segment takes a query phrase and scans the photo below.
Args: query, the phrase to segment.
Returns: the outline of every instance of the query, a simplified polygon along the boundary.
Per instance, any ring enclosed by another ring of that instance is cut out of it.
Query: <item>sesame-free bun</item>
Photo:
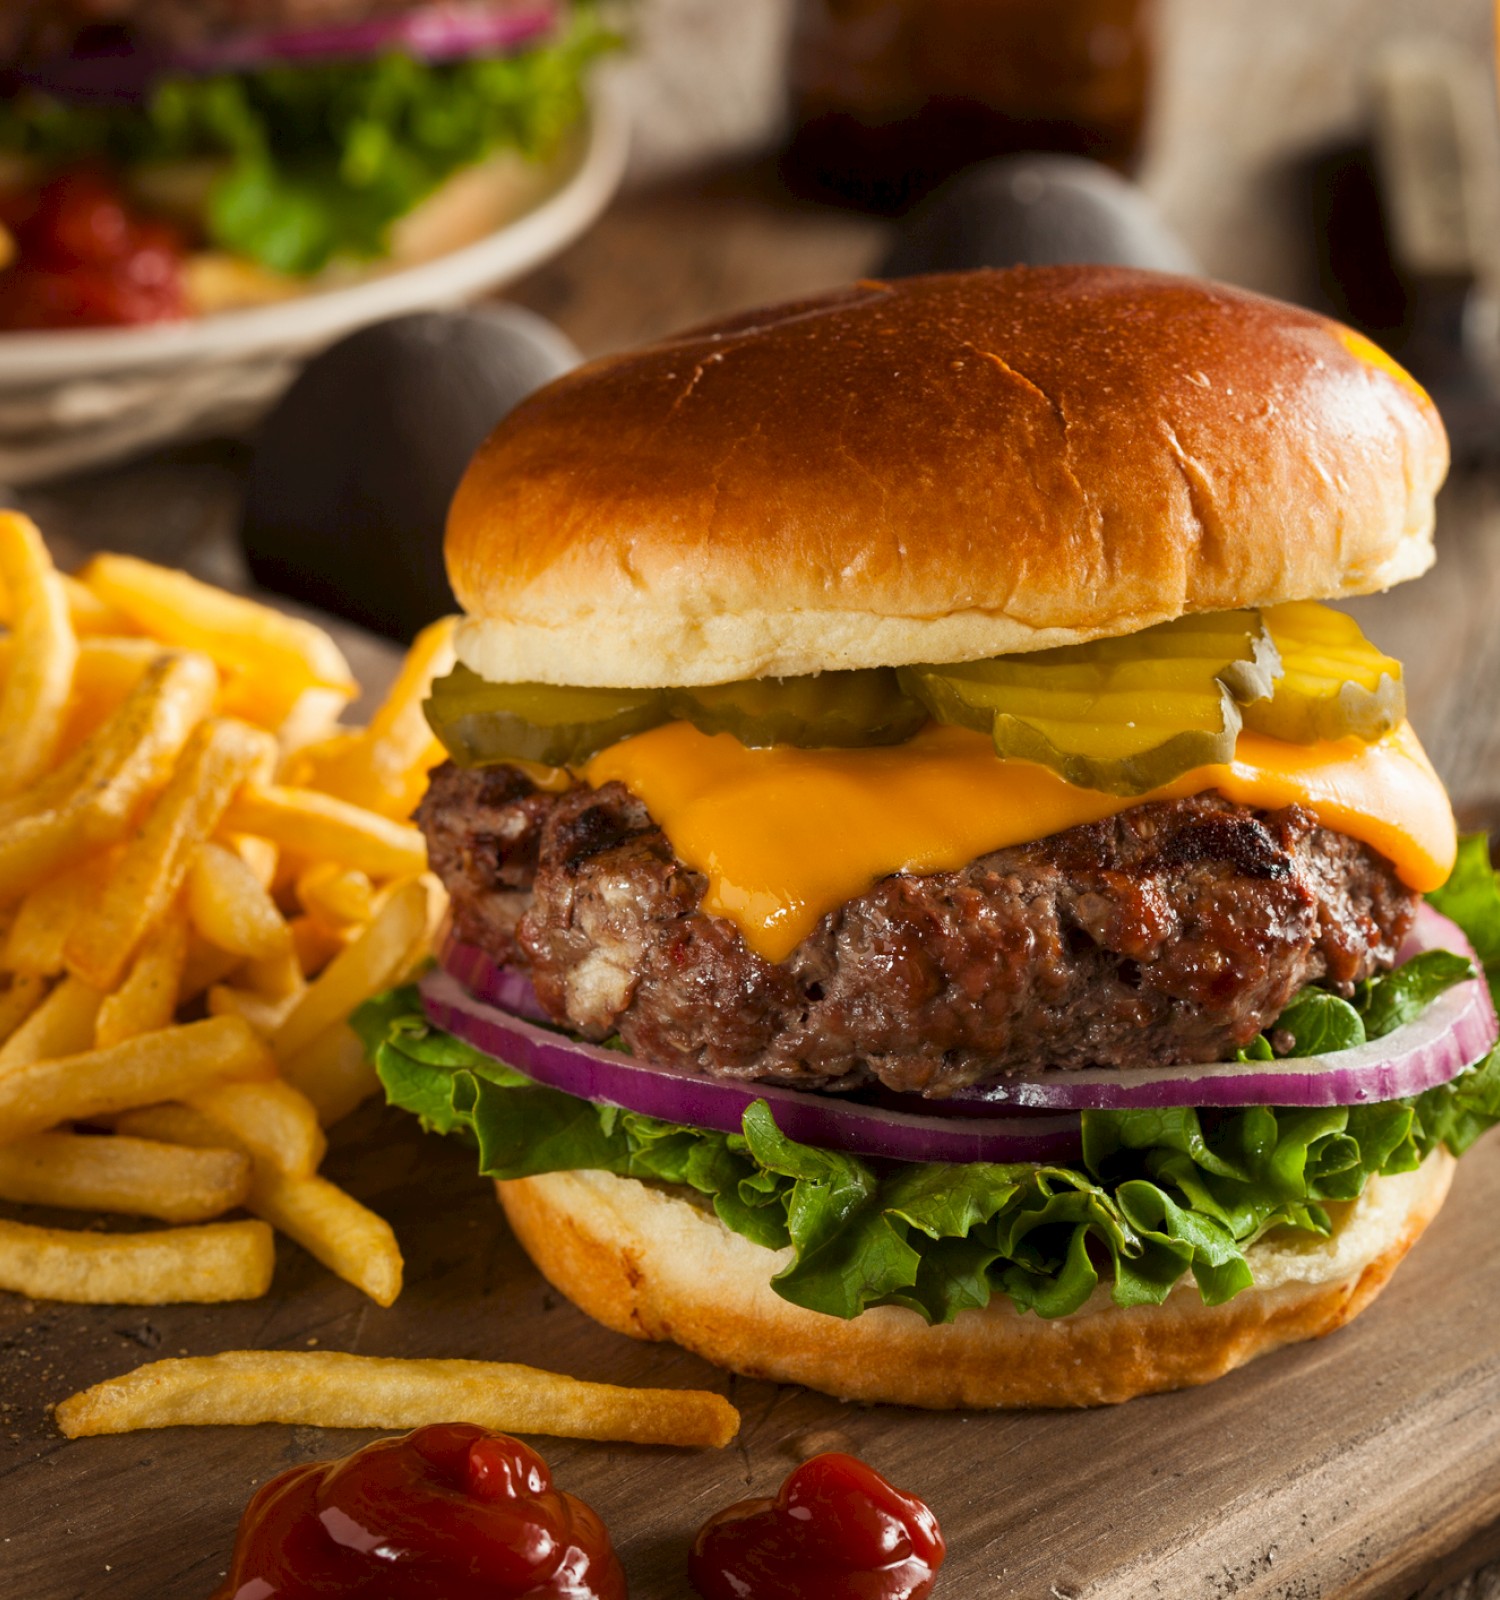
[[[960,661],[1126,633],[1189,612],[1366,593],[1421,574],[1432,561],[1433,497],[1447,467],[1447,441],[1431,401],[1403,371],[1357,333],[1306,311],[1212,283],[1122,269],[1077,266],[991,271],[859,284],[812,300],[740,315],[629,354],[598,360],[554,382],[512,411],[477,455],[452,504],[446,548],[454,590],[470,617],[458,634],[459,658],[489,680],[646,687],[929,661]]]
[[[985,1310],[962,1310],[952,1324],[931,1326],[910,1309],[881,1306],[847,1322],[795,1306],[775,1295],[769,1279],[790,1260],[727,1230],[708,1208],[676,1191],[596,1171],[563,1172],[497,1184],[512,1229],[548,1280],[598,1322],[637,1338],[673,1341],[721,1366],[752,1377],[800,1384],[849,1400],[947,1408],[1094,1406],[1208,1382],[1274,1348],[1331,1333],[1367,1307],[1440,1208],[1452,1177],[1454,1160],[1440,1147],[1415,1172],[1372,1180],[1359,1200],[1340,1208],[1329,1239],[1283,1231],[1259,1241],[1246,1252],[1256,1284],[1221,1306],[1205,1306],[1190,1279],[1176,1287],[1161,1306],[1116,1307],[1103,1286],[1075,1313],[1053,1321],[1018,1312],[1000,1295]]]

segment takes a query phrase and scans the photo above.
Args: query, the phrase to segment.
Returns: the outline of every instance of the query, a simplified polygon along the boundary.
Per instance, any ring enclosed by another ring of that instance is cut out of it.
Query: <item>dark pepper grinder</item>
[[[899,214],[961,167],[998,155],[1041,150],[1091,156],[1123,171],[1134,170],[1143,146],[1155,50],[1157,0],[800,0],[789,65],[793,133],[781,165],[785,181],[800,195]]]

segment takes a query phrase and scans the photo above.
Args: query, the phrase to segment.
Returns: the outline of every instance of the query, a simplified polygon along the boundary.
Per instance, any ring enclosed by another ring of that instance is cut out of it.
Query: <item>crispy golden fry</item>
[[[244,834],[224,834],[222,841],[226,846],[237,854],[250,870],[261,887],[269,893],[276,880],[280,854],[276,845],[271,841]]]
[[[149,927],[164,913],[180,889],[198,847],[214,832],[233,794],[267,756],[268,736],[244,723],[216,719],[200,725],[190,737],[172,777],[111,876],[95,912],[74,929],[64,952],[69,970],[106,990],[114,987]]]
[[[64,970],[64,947],[73,927],[97,896],[98,890],[112,868],[114,862],[109,851],[85,857],[33,889],[19,904],[0,955],[0,965],[11,972],[44,977],[56,976]]]
[[[274,1079],[269,1081],[216,1084],[184,1096],[185,1102],[215,1125],[217,1142],[231,1141],[231,1147],[247,1151],[258,1163],[293,1176],[306,1176],[316,1171],[327,1148],[314,1105],[288,1083]]]
[[[410,1429],[439,1421],[464,1421],[505,1432],[689,1447],[724,1447],[739,1431],[739,1412],[723,1397],[708,1391],[627,1388],[586,1382],[524,1366],[474,1361],[385,1359],[334,1352],[232,1351],[215,1356],[158,1361],[73,1396],[56,1407],[58,1427],[69,1438],[171,1426],[275,1422],[324,1427]]]
[[[402,1288],[403,1258],[394,1234],[388,1223],[327,1180],[317,1176],[292,1176],[257,1162],[247,1205],[259,1216],[299,1244],[334,1273],[361,1290],[383,1308],[394,1303]]]
[[[0,1073],[0,1145],[54,1127],[65,1121],[82,1120],[189,1095],[219,1079],[270,1079],[275,1069],[264,1044],[243,1019],[222,1016],[139,1036],[114,1047],[64,1057],[28,1062]]]
[[[249,1152],[222,1127],[197,1110],[183,1103],[173,1102],[155,1104],[129,1109],[109,1119],[116,1134],[151,1141],[203,1150],[228,1147],[250,1160]]]
[[[315,917],[303,915],[292,919],[289,925],[298,962],[305,977],[311,978],[317,974],[346,947],[352,930],[334,930]]]
[[[51,1057],[74,1056],[93,1046],[97,1018],[104,996],[97,990],[70,975],[55,986],[43,1001],[0,1047],[0,1077],[16,1068]]]
[[[375,912],[373,885],[366,873],[330,862],[318,862],[304,870],[296,880],[297,897],[304,910],[333,929],[340,930],[369,923]]]
[[[68,613],[67,597],[36,526],[29,519],[14,512],[0,512],[0,577],[10,597],[13,613],[13,650],[0,703],[0,796],[12,795],[32,784],[49,768],[61,741],[77,653],[77,641]]]
[[[348,694],[330,689],[306,689],[294,700],[275,729],[282,752],[289,754],[331,737],[339,725],[339,719],[349,700]],[[225,691],[225,704],[232,705],[238,701],[267,719],[275,714],[278,707],[263,704],[263,695],[258,689],[253,697],[247,698],[243,689],[230,684]],[[261,725],[271,726],[268,719]]]
[[[82,746],[123,704],[151,666],[168,652],[155,641],[132,637],[83,639],[80,644],[58,757],[64,760]]]
[[[380,1091],[379,1079],[358,1037],[347,1023],[340,1022],[320,1033],[303,1048],[279,1061],[282,1077],[312,1101],[324,1129],[340,1121],[366,1099]]]
[[[74,632],[81,640],[89,636],[103,635],[124,636],[136,631],[129,618],[106,604],[74,578],[65,574],[59,574]],[[11,596],[0,584],[0,625],[11,628],[16,620]]]
[[[420,831],[311,790],[267,786],[247,785],[231,806],[225,820],[227,828],[269,839],[283,850],[305,860],[325,860],[381,878],[399,878],[422,872],[426,865],[425,841]]]
[[[0,1148],[0,1198],[17,1203],[149,1217],[176,1224],[206,1221],[244,1204],[250,1191],[251,1159],[232,1149],[202,1149],[115,1135],[91,1136],[66,1133],[44,1133]]]
[[[357,1006],[402,975],[427,936],[427,893],[420,880],[414,879],[397,887],[371,924],[323,970],[273,1036],[270,1045],[278,1060],[298,1054],[320,1033],[345,1019]]]
[[[274,1268],[274,1237],[265,1222],[249,1220],[136,1234],[102,1234],[41,1228],[0,1220],[0,1287],[33,1298],[93,1304],[163,1305],[177,1303],[210,1303],[257,1298],[268,1292]]]
[[[135,637],[97,637],[80,639],[65,715],[64,727],[57,754],[63,759],[77,749],[122,703],[150,665],[167,651],[158,641]],[[7,675],[17,647],[13,636],[0,637],[0,679]]]
[[[210,1015],[237,1015],[243,1018],[263,1037],[269,1038],[285,1019],[295,1005],[298,997],[294,994],[283,998],[273,998],[257,991],[224,984],[216,984],[207,991],[207,1009]]]
[[[97,596],[74,577],[62,573],[60,578],[66,597],[74,630],[80,639],[97,636],[111,636],[116,639],[134,634],[137,628],[129,617]]]
[[[222,951],[204,941],[189,929],[187,956],[179,986],[178,1007],[183,1007],[196,1000],[212,987],[234,974],[243,964],[243,958],[235,954]]]
[[[238,853],[209,840],[198,847],[188,874],[187,887],[188,906],[194,928],[212,944],[255,960],[285,955],[291,950],[291,935],[276,906],[249,864]]]
[[[12,977],[8,985],[0,993],[0,1042],[7,1040],[28,1018],[46,996],[47,981],[39,977],[21,975]]]
[[[217,985],[209,990],[208,1007],[212,1014],[239,1014],[266,1037],[272,1036],[296,1007],[307,988],[297,952],[289,937],[286,953],[262,960],[247,961],[237,970],[237,985]]]
[[[306,688],[324,688],[352,697],[358,690],[343,654],[325,630],[249,599],[214,588],[182,573],[120,555],[99,555],[90,561],[79,577],[93,593],[131,618],[144,632],[167,642],[203,651],[227,670],[233,686],[262,696],[266,704],[281,708],[281,718]],[[243,699],[238,710],[247,713]]]
[[[182,746],[211,706],[216,680],[212,665],[201,655],[167,657],[150,669],[119,711],[76,754],[24,794],[0,803],[0,905],[16,899],[85,853],[124,839],[153,794],[167,783]]]
[[[456,618],[444,618],[423,630],[414,642],[392,689],[365,731],[340,733],[297,754],[291,765],[292,781],[402,821],[409,817],[421,797],[428,772],[445,758],[445,752],[428,727],[422,707],[435,677],[451,670],[454,660],[452,637]]]
[[[97,1017],[94,1042],[97,1048],[107,1048],[131,1038],[169,1027],[174,1017],[188,950],[188,929],[186,916],[179,907],[173,907],[146,934],[122,986],[104,1000]]]
[[[205,1149],[228,1143],[255,1158],[246,1207],[303,1246],[322,1263],[385,1307],[399,1296],[403,1271],[401,1252],[389,1224],[331,1183],[313,1174],[325,1146],[315,1124],[306,1125],[312,1107],[298,1094],[303,1110],[294,1128],[276,1127],[274,1110],[246,1105],[251,1091],[292,1091],[286,1083],[241,1086],[197,1096],[188,1105],[160,1105],[127,1112],[115,1122],[120,1133]]]

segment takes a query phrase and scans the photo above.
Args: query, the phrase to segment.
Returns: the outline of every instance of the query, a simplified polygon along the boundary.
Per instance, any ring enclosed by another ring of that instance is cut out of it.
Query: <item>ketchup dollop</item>
[[[378,1441],[339,1461],[295,1467],[267,1483],[253,1496],[242,1519],[229,1575],[213,1600],[297,1600],[325,1596],[363,1600],[626,1600],[625,1577],[602,1522],[586,1503],[554,1489],[546,1463],[522,1442],[475,1426],[456,1423],[427,1426],[402,1438]]]
[[[180,238],[170,226],[133,215],[117,186],[102,170],[84,166],[58,174],[38,190],[8,195],[0,204],[0,218],[14,238],[15,260],[0,273],[0,329],[11,331],[130,325],[181,319],[189,314],[183,267],[186,252]]]
[[[788,1475],[775,1498],[747,1499],[715,1513],[697,1533],[690,1556],[690,1580],[704,1600],[926,1600],[932,1591],[946,1548],[936,1517],[921,1499],[898,1490],[866,1463],[843,1453],[824,1453],[810,1459]]]

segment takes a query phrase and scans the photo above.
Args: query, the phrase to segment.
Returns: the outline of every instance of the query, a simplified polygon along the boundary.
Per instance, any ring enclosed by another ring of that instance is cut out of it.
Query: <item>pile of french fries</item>
[[[426,957],[443,905],[419,832],[406,821],[440,752],[420,711],[433,676],[451,666],[450,625],[439,623],[418,638],[393,689],[367,727],[351,730],[337,720],[359,689],[333,638],[314,625],[137,559],[100,554],[72,578],[56,572],[38,530],[24,516],[0,512],[0,804],[0,1201],[152,1219],[170,1226],[134,1233],[81,1231],[0,1220],[0,1287],[40,1299],[142,1304],[253,1298],[269,1289],[278,1230],[385,1306],[400,1292],[402,1257],[389,1225],[319,1174],[327,1128],[378,1087],[346,1018],[367,997],[404,978]]]

